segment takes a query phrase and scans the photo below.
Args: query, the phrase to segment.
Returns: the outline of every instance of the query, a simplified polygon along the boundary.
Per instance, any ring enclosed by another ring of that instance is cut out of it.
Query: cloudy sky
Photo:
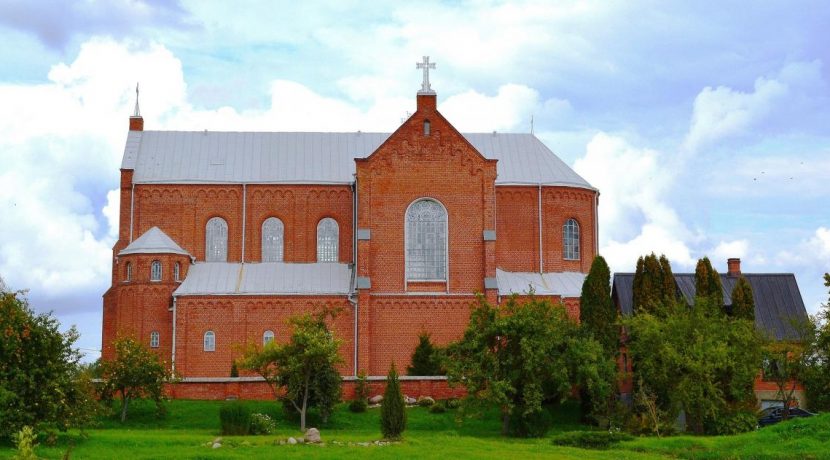
[[[462,131],[528,132],[533,116],[536,136],[600,190],[600,247],[615,271],[632,271],[637,256],[652,251],[668,255],[676,271],[693,271],[695,259],[707,254],[722,272],[728,257],[741,257],[745,272],[795,272],[810,313],[828,298],[820,276],[830,269],[830,11],[825,1],[737,2],[552,2],[426,1],[399,3],[340,1],[334,5],[311,2],[221,2],[158,0],[124,0],[67,2],[8,0],[0,2],[0,153],[0,275],[12,289],[29,289],[29,300],[38,311],[53,310],[63,323],[79,325],[82,348],[100,349],[101,296],[109,284],[117,212],[118,171],[137,82],[141,83],[141,109],[147,129],[391,131],[413,110],[421,76],[413,64],[426,54],[439,64],[431,79],[443,114]]]

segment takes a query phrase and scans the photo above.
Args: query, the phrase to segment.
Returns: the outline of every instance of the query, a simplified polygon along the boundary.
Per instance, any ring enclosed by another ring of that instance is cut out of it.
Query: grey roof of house
[[[751,285],[755,302],[755,315],[756,327],[778,340],[791,339],[797,336],[793,321],[802,321],[808,317],[795,276],[791,274],[760,274],[744,273],[743,275]],[[623,315],[631,315],[633,311],[633,273],[614,273],[612,293]],[[696,290],[693,273],[678,273],[674,274],[678,290],[689,306],[693,304]],[[739,277],[720,274],[725,305],[731,308],[731,295]]]
[[[153,227],[133,241],[125,248],[118,253],[118,255],[137,254],[153,254],[170,253],[187,255],[191,255],[170,238],[170,237],[157,227]]]
[[[548,273],[520,272],[509,272],[497,269],[496,277],[500,295],[523,294],[529,294],[531,288],[536,295],[555,295],[565,298],[580,297],[581,289],[586,275],[578,272]]]
[[[191,266],[185,279],[175,292],[173,296],[204,295],[345,295],[350,293],[351,270],[348,264],[334,263],[247,263],[204,262]]]
[[[248,132],[176,131],[129,131],[125,147],[121,169],[134,170],[133,183],[222,183],[349,184],[354,181],[355,158],[365,158],[375,151],[391,134],[384,133]],[[475,133],[462,135],[486,158],[498,160],[496,185],[558,185],[594,189],[589,183],[575,172],[532,134],[510,133]]]

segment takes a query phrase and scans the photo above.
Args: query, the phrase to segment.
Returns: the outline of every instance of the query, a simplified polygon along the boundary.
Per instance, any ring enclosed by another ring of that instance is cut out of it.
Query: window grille
[[[132,273],[132,266],[130,262],[126,262],[125,273],[125,281],[131,281]]]
[[[273,342],[274,338],[274,332],[270,330],[266,330],[263,334],[263,346],[267,345],[272,342]]]
[[[283,261],[283,245],[284,227],[282,221],[274,216],[265,220],[262,225],[262,262],[279,262]]]
[[[228,228],[227,222],[223,219],[219,217],[213,217],[207,222],[206,229],[206,262],[223,262],[227,261],[227,250]]]
[[[331,218],[324,218],[318,223],[317,230],[317,258],[318,262],[338,262],[339,228],[337,222]]]
[[[150,281],[160,281],[162,278],[162,265],[160,261],[156,260],[151,262],[151,272]]]
[[[159,341],[160,339],[159,332],[155,331],[152,331],[150,335],[150,347],[153,348],[158,348],[159,346]]]
[[[433,200],[425,199],[413,203],[407,211],[406,218],[406,262],[407,280],[446,280],[447,256],[447,213],[443,205]]]
[[[180,263],[178,262],[177,261],[174,265],[174,280],[176,281],[180,281],[181,278],[179,277],[181,276],[180,269]]]
[[[207,331],[204,335],[204,351],[211,352],[215,351],[215,334],[211,331]]]
[[[579,225],[575,219],[568,219],[563,227],[563,243],[564,259],[569,260],[580,260],[580,242]]]

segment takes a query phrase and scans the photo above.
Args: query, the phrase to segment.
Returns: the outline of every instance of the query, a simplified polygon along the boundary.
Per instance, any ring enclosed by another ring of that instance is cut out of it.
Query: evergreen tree
[[[752,288],[748,281],[742,275],[738,280],[733,290],[731,298],[732,310],[732,317],[750,320],[754,321],[755,317],[755,306]]]
[[[675,279],[669,261],[665,255],[661,255],[659,261],[661,268],[663,299],[666,305],[674,305],[677,300],[677,291]]]
[[[443,375],[446,373],[441,369],[440,354],[440,350],[432,344],[428,333],[422,332],[419,336],[419,343],[416,347],[411,359],[412,364],[406,368],[409,376],[432,376]]]
[[[385,439],[399,439],[406,427],[407,420],[403,396],[401,392],[398,376],[394,362],[393,362],[388,375],[386,387],[381,405],[381,431]]]
[[[706,305],[711,305],[713,311],[721,309],[724,304],[723,297],[722,287],[719,274],[713,268],[707,256],[702,259],[699,259],[695,271],[695,279],[696,297],[707,299]]]
[[[659,316],[665,316],[672,310],[676,302],[676,290],[673,276],[668,259],[661,255],[659,260],[655,254],[651,254],[638,260],[633,286],[634,312],[647,312]]]

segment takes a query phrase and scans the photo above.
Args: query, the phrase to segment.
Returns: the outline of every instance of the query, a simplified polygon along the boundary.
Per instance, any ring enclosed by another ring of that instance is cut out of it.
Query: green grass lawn
[[[169,403],[167,417],[157,420],[152,404],[137,402],[123,425],[114,418],[105,418],[97,428],[87,431],[87,437],[82,437],[77,431],[61,434],[55,446],[40,445],[36,452],[43,458],[61,458],[71,445],[71,459],[99,458],[128,460],[178,458],[203,459],[236,458],[339,458],[357,456],[371,458],[490,458],[494,459],[517,458],[610,459],[687,458],[691,459],[730,458],[774,459],[830,458],[830,413],[807,420],[795,420],[743,435],[727,437],[699,437],[641,438],[622,443],[612,450],[590,450],[553,446],[549,437],[563,432],[590,429],[577,423],[578,408],[573,404],[566,404],[556,412],[553,429],[546,439],[513,439],[500,437],[498,414],[493,412],[480,419],[466,419],[458,423],[456,410],[436,415],[421,407],[407,409],[408,425],[402,442],[386,446],[361,446],[355,444],[380,440],[379,409],[371,409],[365,414],[352,414],[342,404],[328,425],[319,426],[325,445],[279,445],[279,440],[301,436],[297,424],[286,419],[276,402],[244,402],[254,411],[270,414],[277,421],[278,431],[268,436],[223,436],[222,448],[214,449],[205,445],[219,435],[219,402],[177,400]],[[15,453],[10,446],[0,446],[0,458],[9,458]]]

